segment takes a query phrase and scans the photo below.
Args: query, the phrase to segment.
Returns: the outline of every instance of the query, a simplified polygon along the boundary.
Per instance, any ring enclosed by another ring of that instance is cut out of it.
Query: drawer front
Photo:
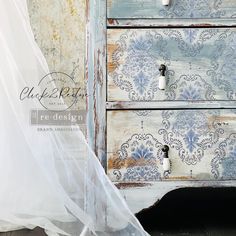
[[[168,18],[166,19],[174,18],[179,19],[183,18],[188,19],[196,19],[203,18],[207,19],[212,18],[220,18],[225,19],[235,17],[236,13],[236,4],[235,0],[170,0],[169,6],[162,6],[162,0],[107,0],[108,18]]]
[[[107,45],[108,57],[107,62],[108,78],[107,89],[108,101],[162,101],[166,100],[171,101],[200,100],[210,101],[217,100],[236,100],[236,29],[232,28],[184,28],[180,29],[108,29],[108,41]],[[159,90],[158,85],[159,76],[160,76],[159,68],[161,64],[165,64],[167,68],[166,77],[167,84],[165,90]]]
[[[228,179],[236,179],[236,110],[226,109],[222,110],[218,109],[204,110],[191,109],[193,110],[137,110],[133,111],[125,110],[107,111],[107,144],[108,174],[112,181],[125,182],[172,180],[205,180]],[[163,145],[169,145],[169,156],[171,163],[171,172],[166,178],[163,169],[163,154],[162,150]]]

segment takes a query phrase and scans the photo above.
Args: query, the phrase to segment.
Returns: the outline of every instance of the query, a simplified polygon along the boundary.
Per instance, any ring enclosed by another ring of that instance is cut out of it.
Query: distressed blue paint
[[[112,65],[116,65],[115,69],[108,73],[108,100],[117,101],[153,101],[174,100],[178,101],[215,100],[236,100],[236,29],[204,28],[188,29],[144,29],[120,30],[118,34],[115,30],[109,30],[108,44],[116,44],[115,51],[109,51]],[[161,63],[167,65],[167,86],[165,91],[158,90],[159,67]],[[125,91],[120,97],[119,90]]]
[[[109,174],[118,181],[154,181],[157,176],[163,177],[163,153],[161,150],[164,144],[170,147],[169,156],[172,163],[172,173],[168,176],[176,180],[181,178],[202,180],[219,179],[236,179],[234,171],[236,172],[235,152],[236,148],[236,133],[230,135],[230,133],[235,131],[236,116],[234,110],[226,109],[199,109],[175,110],[153,110],[146,113],[142,114],[142,110],[132,111],[109,111],[108,118],[109,127],[108,132],[108,144],[109,156],[112,166],[110,164]],[[123,123],[125,127],[125,132],[119,131],[117,132],[112,129],[117,130]],[[148,169],[154,171],[151,176],[146,175]],[[119,123],[123,116],[125,121]],[[116,135],[116,140],[111,136]],[[231,167],[235,164],[235,168]]]
[[[224,90],[227,96],[227,99],[234,100],[235,100],[236,96],[236,32],[232,30],[228,30],[224,33],[222,32],[218,40],[215,41],[214,46],[214,51],[212,51],[211,58],[212,58],[211,62],[213,66],[213,69],[207,72],[211,79],[215,84],[216,86],[222,90]]]
[[[197,39],[197,34],[199,31],[199,29],[195,29],[189,28],[191,29],[184,29],[183,31],[187,40],[191,43],[195,42],[193,41]]]
[[[167,7],[163,7],[161,0],[131,0],[127,1],[121,0],[108,0],[108,18],[166,18],[170,19],[171,18],[196,19],[203,18],[207,19],[212,18],[219,18],[223,19],[228,18],[235,16],[236,9],[236,5],[234,0],[170,0],[171,4]]]
[[[209,123],[208,118],[211,112],[199,110],[183,110],[181,111],[162,111],[162,124],[164,124],[164,128],[159,128],[158,134],[162,136],[165,143],[176,150],[182,162],[186,163],[188,165],[195,165],[201,161],[204,156],[205,150],[210,148],[219,140],[220,136],[224,133],[224,129],[214,126],[214,119],[212,122],[212,129],[209,129]]]
[[[231,150],[226,158],[222,162],[223,173],[222,174],[223,178],[228,179],[235,179],[236,177],[236,145],[233,150]]]
[[[145,165],[147,166],[136,166],[127,168],[127,172],[124,175],[123,180],[126,181],[157,181],[161,179],[161,175],[157,166],[151,166]]]
[[[117,152],[118,156],[114,162],[118,167],[120,162],[127,161],[125,173],[124,171],[123,175],[120,170],[115,167],[115,171],[117,180],[126,180],[141,181],[139,180],[150,181],[157,180],[161,177],[157,166],[155,161],[159,158],[162,158],[161,151],[162,145],[152,134],[133,134],[132,137],[122,144],[120,148]],[[131,164],[135,162],[135,165]]]
[[[165,99],[170,101],[174,100],[185,101],[193,101],[202,100],[200,101],[207,100],[215,100],[216,91],[214,90],[213,89],[213,85],[210,84],[205,81],[200,75],[196,74],[192,74],[190,75],[183,75],[173,83],[169,82],[169,84],[167,88],[165,93],[167,98]]]
[[[153,147],[145,147],[142,143],[141,145],[137,147],[132,149],[131,156],[134,160],[142,159],[142,158],[147,160],[151,159],[155,159]]]
[[[184,139],[187,149],[191,152],[189,153],[193,153],[194,149],[196,149],[198,140],[199,140],[199,135],[195,133],[191,128],[186,134],[183,139]]]
[[[218,147],[214,152],[215,155],[211,162],[212,171],[212,175],[213,173],[215,179],[236,179],[236,133],[232,133],[222,142],[220,143]]]
[[[202,99],[201,94],[201,92],[199,88],[197,87],[193,87],[190,85],[184,88],[181,88],[179,98],[181,100],[200,100]]]
[[[134,84],[136,88],[140,95],[143,95],[146,90],[148,85],[150,81],[150,78],[147,76],[141,71],[138,75],[134,76]]]

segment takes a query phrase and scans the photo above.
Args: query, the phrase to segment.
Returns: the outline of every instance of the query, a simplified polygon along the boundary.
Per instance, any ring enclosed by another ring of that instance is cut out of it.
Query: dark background
[[[203,236],[236,236],[236,188],[183,188],[185,189],[180,189],[170,192],[166,195],[154,207],[141,211],[137,216],[144,228],[153,236],[161,235],[162,236],[182,236],[186,235]]]

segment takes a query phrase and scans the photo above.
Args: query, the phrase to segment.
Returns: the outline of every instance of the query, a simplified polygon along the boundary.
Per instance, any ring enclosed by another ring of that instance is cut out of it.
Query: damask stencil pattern
[[[226,15],[226,11],[221,9],[222,5],[222,0],[215,0],[211,1],[207,0],[176,0],[178,1],[173,1],[173,3],[170,7],[169,9],[162,9],[159,11],[160,15],[166,18],[171,18],[175,17],[182,18],[220,18],[225,16]]]
[[[161,154],[161,150],[162,144],[158,142],[157,138],[154,138],[152,134],[146,134],[133,134],[131,138],[129,138],[126,142],[122,144],[119,150],[117,150],[117,156],[109,160],[111,168],[115,169],[114,175],[116,175],[116,180],[139,181],[141,180],[146,181],[152,181],[160,179],[160,175],[159,170],[157,164],[157,159]],[[126,167],[125,172],[121,170],[124,166]]]
[[[212,70],[210,70],[207,72],[211,79],[217,86],[219,88],[224,90],[229,100],[235,100],[236,96],[236,32],[234,31],[228,30],[224,32],[219,36],[219,39],[214,42],[214,49],[212,52],[211,58],[212,58],[211,62],[213,66]]]
[[[228,179],[236,178],[236,155],[236,134],[234,133],[236,125],[236,115],[235,110],[225,109],[227,110],[215,109],[190,109],[186,110],[154,110],[142,114],[140,109],[138,113],[131,111],[108,111],[108,137],[107,141],[108,153],[108,174],[113,181],[158,181],[170,178],[174,180],[185,179],[207,180],[223,178]],[[169,147],[169,156],[171,163],[171,173],[166,177],[163,170],[163,153],[161,150],[164,144]],[[126,129],[119,129],[124,126]]]
[[[216,179],[236,179],[236,133],[233,133],[229,135],[229,137],[219,144],[219,146],[215,151],[215,156],[211,163],[212,169],[212,173]]]
[[[151,32],[147,31],[140,34],[136,31],[127,31],[121,35],[119,40],[117,42],[118,46],[117,50],[113,52],[112,57],[114,66],[119,69],[114,71],[112,75],[114,84],[122,90],[126,91],[128,94],[129,100],[134,100],[145,101],[152,100],[154,96],[158,89],[158,81],[154,78],[158,78],[159,73],[158,69],[159,65],[157,61],[157,55],[161,57],[164,61],[168,61],[169,57],[166,46],[166,43],[163,38],[159,33]],[[124,64],[122,66],[120,62],[122,60],[124,60]],[[152,52],[154,47],[156,55]],[[129,39],[129,44],[127,44],[127,39]]]
[[[223,100],[236,100],[236,80],[235,51],[236,33],[234,29],[206,28],[188,28],[184,29],[154,29],[108,30],[108,101],[147,101],[158,100],[162,101],[167,100],[187,101],[196,100],[200,101]],[[166,79],[168,84],[165,90],[158,90],[159,66],[164,63],[167,67]]]
[[[108,18],[150,18],[183,19],[221,19],[230,18],[235,16],[235,6],[233,0],[171,0],[169,6],[163,6],[161,0],[131,0],[127,1],[119,0],[108,0]]]
[[[223,128],[218,128],[214,120],[210,125],[208,119],[209,114],[205,111],[197,110],[196,111],[190,110],[184,110],[182,111],[163,111],[162,114],[164,129],[159,129],[158,133],[163,136],[164,142],[169,145],[173,148],[177,150],[180,158],[183,162],[189,165],[195,165],[200,162],[204,155],[204,150],[211,148],[214,144],[218,142],[219,138],[224,132]]]

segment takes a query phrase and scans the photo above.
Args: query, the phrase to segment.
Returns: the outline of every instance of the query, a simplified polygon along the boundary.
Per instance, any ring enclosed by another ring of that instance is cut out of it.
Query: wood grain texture
[[[164,18],[183,18],[187,19],[212,18],[230,18],[235,16],[236,12],[236,5],[234,0],[225,0],[221,1],[217,0],[170,0],[170,6],[163,6],[161,0],[131,0],[127,1],[121,0],[108,0],[107,4],[108,14],[108,18],[157,18],[155,19]]]
[[[203,110],[191,109],[189,110],[166,110],[160,111],[156,110],[112,111],[108,111],[107,120],[107,144],[108,166],[108,174],[113,181],[128,182],[136,182],[186,180],[203,180],[236,179],[236,161],[235,157],[236,145],[236,110],[229,109],[225,110],[213,109],[215,110]],[[163,154],[161,150],[164,144],[170,146],[169,157],[172,163],[172,167],[170,175],[165,177],[162,165],[163,161]]]
[[[233,28],[189,28],[181,29],[109,29],[107,46],[108,54],[108,62],[107,66],[108,70],[108,101],[195,101],[236,100],[236,83],[234,78],[236,75],[235,58],[236,50],[235,46],[236,38],[236,30]],[[162,63],[167,66],[166,78],[167,82],[167,87],[164,91],[158,89],[159,68]]]
[[[138,109],[157,109],[161,110],[166,109],[166,110],[171,109],[191,109],[189,108],[201,109],[205,108],[206,109],[234,109],[236,106],[236,102],[234,101],[174,101],[176,102],[170,101],[146,101],[142,102],[142,101],[137,102],[133,101],[125,102],[118,101],[116,102],[107,102],[105,107],[109,110],[120,110],[125,109],[123,110],[131,109],[129,110]]]
[[[95,0],[87,0],[87,11],[86,15],[87,19],[87,48],[86,63],[87,67],[86,71],[87,89],[88,98],[87,101],[87,110],[88,118],[87,116],[88,134],[88,140],[91,147],[92,148],[104,167],[106,167],[106,153],[105,149],[106,143],[105,133],[106,129],[106,0],[101,0],[97,5]]]
[[[107,24],[109,28],[114,28],[125,27],[129,28],[133,27],[137,27],[141,28],[146,27],[168,27],[173,28],[180,27],[178,28],[185,27],[235,27],[236,23],[235,18],[225,19],[218,18],[218,19],[214,18],[208,19],[178,19],[174,18],[168,19],[158,19],[158,20],[150,18],[150,19],[144,18],[146,19],[134,18],[129,18],[125,19],[107,19]]]

